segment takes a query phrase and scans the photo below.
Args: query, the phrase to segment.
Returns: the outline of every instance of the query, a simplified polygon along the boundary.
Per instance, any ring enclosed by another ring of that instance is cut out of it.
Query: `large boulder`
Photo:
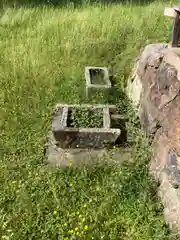
[[[153,174],[160,184],[159,189],[159,195],[164,205],[165,218],[172,228],[180,229],[180,192],[179,188],[180,182],[180,163],[179,159],[180,153],[180,62],[179,49],[168,48],[168,44],[153,44],[147,46],[135,64],[134,72],[128,82],[128,94],[133,101],[134,105],[139,106],[139,115],[141,124],[146,132],[153,137],[152,149],[153,151],[152,158],[150,164],[150,169]]]

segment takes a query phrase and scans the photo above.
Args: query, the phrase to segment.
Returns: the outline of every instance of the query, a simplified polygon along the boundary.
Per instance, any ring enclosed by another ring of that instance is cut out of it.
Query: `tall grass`
[[[54,169],[43,165],[43,146],[50,123],[52,107],[55,103],[60,102],[74,103],[86,101],[84,94],[84,69],[85,65],[107,66],[115,73],[117,81],[117,86],[121,87],[126,80],[131,68],[132,61],[137,54],[140,48],[148,43],[167,41],[167,21],[163,15],[164,4],[158,2],[147,6],[119,5],[105,6],[98,5],[86,6],[76,9],[70,6],[66,8],[49,8],[45,7],[33,8],[6,9],[1,12],[0,23],[0,123],[1,130],[0,145],[1,152],[0,167],[0,233],[1,239],[74,239],[77,231],[82,239],[126,239],[130,240],[143,239],[167,239],[168,234],[154,193],[154,184],[147,172],[147,167],[131,166],[116,170],[112,169],[106,169],[78,172],[70,168],[66,170]]]

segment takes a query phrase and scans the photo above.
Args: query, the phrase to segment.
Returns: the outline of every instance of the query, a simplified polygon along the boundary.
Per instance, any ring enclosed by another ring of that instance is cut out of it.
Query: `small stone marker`
[[[85,71],[86,89],[86,96],[88,97],[93,93],[97,93],[99,90],[104,92],[108,90],[108,89],[112,87],[111,82],[109,78],[109,73],[107,68],[105,67],[92,67],[88,66],[90,67],[85,67]]]

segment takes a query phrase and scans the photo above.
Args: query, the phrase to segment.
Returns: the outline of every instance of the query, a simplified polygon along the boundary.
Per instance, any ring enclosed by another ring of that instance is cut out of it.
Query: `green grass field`
[[[64,239],[76,239],[87,240],[91,239],[122,240],[164,240],[169,238],[170,234],[168,229],[164,222],[161,206],[156,195],[156,185],[149,175],[147,163],[149,156],[148,146],[143,140],[138,142],[135,162],[118,168],[105,167],[100,169],[94,168],[89,171],[85,167],[82,171],[74,170],[71,166],[66,169],[55,169],[43,164],[43,151],[44,143],[48,129],[51,123],[52,108],[57,102],[78,103],[86,102],[84,95],[84,67],[88,65],[103,66],[109,67],[116,76],[118,88],[122,88],[127,79],[133,60],[137,55],[141,47],[151,43],[168,41],[168,19],[163,16],[165,4],[156,2],[146,6],[140,6],[125,4],[120,4],[105,6],[97,5],[80,7],[74,10],[72,6],[61,8],[51,8],[46,7],[13,9],[9,8],[0,11],[0,125],[1,129],[0,146],[0,239],[24,240],[29,239],[37,240]],[[92,101],[97,102],[101,100],[96,98]]]

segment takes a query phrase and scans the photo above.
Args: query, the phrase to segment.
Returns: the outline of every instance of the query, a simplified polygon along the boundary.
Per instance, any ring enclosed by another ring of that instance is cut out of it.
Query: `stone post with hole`
[[[176,48],[180,47],[180,6],[174,6],[170,8],[165,8],[164,13],[165,16],[172,17],[173,19],[173,28],[172,33],[170,46],[174,48]]]

